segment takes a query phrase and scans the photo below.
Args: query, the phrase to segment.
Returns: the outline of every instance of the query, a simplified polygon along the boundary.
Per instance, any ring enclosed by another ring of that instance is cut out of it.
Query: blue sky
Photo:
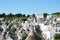
[[[0,0],[0,13],[4,13],[9,14],[11,12],[13,14],[19,13],[26,14],[34,14],[32,13],[37,14],[41,14],[46,12],[50,14],[56,12],[60,12],[60,0]]]

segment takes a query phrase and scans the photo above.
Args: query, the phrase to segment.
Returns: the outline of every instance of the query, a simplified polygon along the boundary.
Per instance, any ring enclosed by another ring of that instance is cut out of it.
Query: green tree
[[[5,13],[2,13],[1,15],[0,13],[0,17],[6,17]]]
[[[60,15],[60,12],[54,12],[56,13],[52,13],[52,15]]]
[[[25,13],[24,15],[23,13],[22,17],[26,17]]]
[[[24,34],[26,35],[22,37],[22,40],[25,40],[27,38],[27,34]]]
[[[11,34],[15,33],[16,29],[17,28],[11,28],[10,31],[10,33],[13,33]]]
[[[2,14],[0,14],[0,19],[2,16]]]
[[[27,18],[31,17],[29,16],[31,15],[27,15]]]
[[[55,34],[54,36],[54,40],[58,40],[59,39],[60,40],[60,34]]]
[[[54,15],[58,17],[60,17],[60,12],[56,12],[51,14]]]
[[[20,17],[22,17],[22,14],[20,13],[16,14],[15,16],[19,18]]]
[[[32,17],[35,17],[35,14],[32,14]]]
[[[11,17],[15,16],[11,13],[7,15],[7,17]]]
[[[10,15],[9,13],[6,17],[6,20],[13,20],[14,16],[11,12]]]
[[[2,17],[6,17],[6,14],[4,13],[2,13]]]
[[[46,18],[48,14],[47,13],[43,13],[43,17]]]
[[[25,22],[27,19],[26,17],[21,17],[21,20]]]
[[[24,13],[21,18],[21,20],[25,22],[27,19],[26,15]]]

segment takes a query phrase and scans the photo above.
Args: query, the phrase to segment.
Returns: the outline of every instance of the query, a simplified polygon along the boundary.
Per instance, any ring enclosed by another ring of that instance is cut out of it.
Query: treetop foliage
[[[55,15],[56,17],[60,17],[60,12],[56,12],[51,15]]]
[[[45,19],[47,17],[48,13],[43,13]]]
[[[6,13],[2,13],[1,15],[0,13],[0,18],[3,17],[19,17],[17,18],[22,17],[28,17],[27,18],[31,16],[34,17],[35,17],[35,14],[29,15],[29,14],[26,16],[26,15],[21,13],[13,14],[11,13],[6,15]],[[60,15],[60,12],[54,12],[56,13],[52,13],[51,15]],[[45,17],[50,14],[47,13],[43,13],[44,17]]]
[[[54,37],[55,40],[60,39],[60,34],[55,34]]]

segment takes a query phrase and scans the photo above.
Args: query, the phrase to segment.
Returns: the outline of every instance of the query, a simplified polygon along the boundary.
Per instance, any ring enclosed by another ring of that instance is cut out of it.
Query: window
[[[56,23],[58,24],[55,26],[60,27],[60,23]]]
[[[59,31],[60,33],[60,30]]]
[[[26,30],[29,31],[29,29]]]

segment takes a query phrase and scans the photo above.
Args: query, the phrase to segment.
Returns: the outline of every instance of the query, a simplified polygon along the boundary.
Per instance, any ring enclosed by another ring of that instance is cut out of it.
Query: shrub
[[[60,34],[55,34],[54,36],[54,40],[60,39]]]

